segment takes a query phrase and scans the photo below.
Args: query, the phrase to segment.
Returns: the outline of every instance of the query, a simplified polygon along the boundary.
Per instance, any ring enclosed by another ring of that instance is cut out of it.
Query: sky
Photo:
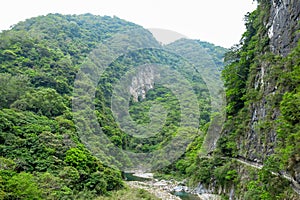
[[[246,13],[250,12],[256,8],[256,4],[251,0],[8,0],[1,3],[0,12],[0,30],[7,30],[11,26],[20,21],[33,17],[50,13],[73,14],[79,14],[90,13],[103,16],[105,15],[118,17],[135,23],[147,28],[159,28],[174,31],[193,39],[198,39],[228,48],[238,43],[245,29],[243,20]]]

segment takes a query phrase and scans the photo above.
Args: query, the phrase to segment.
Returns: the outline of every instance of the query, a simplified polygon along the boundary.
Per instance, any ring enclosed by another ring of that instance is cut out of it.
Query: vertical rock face
[[[257,92],[263,97],[259,100],[250,104],[249,109],[250,113],[249,130],[246,135],[242,144],[240,144],[240,149],[242,149],[241,155],[246,158],[250,160],[262,163],[265,158],[274,153],[274,150],[276,142],[276,132],[275,128],[271,123],[278,118],[280,113],[278,107],[274,106],[274,98],[276,98],[276,94],[280,93],[280,91],[277,91],[277,86],[276,77],[271,77],[272,69],[269,63],[265,62],[260,64],[258,72],[255,77],[254,82],[254,87]]]
[[[299,0],[272,0],[269,22],[268,21],[267,28],[269,29],[268,33],[270,40],[270,45],[272,53],[279,54],[285,56],[290,52],[291,48],[293,48],[297,42],[299,38],[299,34],[296,34],[296,30],[299,30],[299,24],[300,4]]]
[[[252,86],[262,97],[260,100],[250,104],[249,108],[250,116],[248,131],[238,144],[240,150],[239,155],[244,157],[250,160],[262,163],[267,157],[273,153],[276,146],[276,131],[274,125],[270,124],[276,120],[280,114],[278,106],[274,105],[274,98],[276,98],[276,94],[282,93],[282,91],[277,91],[278,87],[277,77],[272,74],[272,64],[267,61],[262,61],[257,68],[256,74]],[[269,16],[265,23],[270,41],[269,45],[272,53],[282,56],[287,56],[293,48],[296,46],[300,36],[297,32],[300,28],[299,18],[300,18],[300,0],[269,0],[270,2]]]

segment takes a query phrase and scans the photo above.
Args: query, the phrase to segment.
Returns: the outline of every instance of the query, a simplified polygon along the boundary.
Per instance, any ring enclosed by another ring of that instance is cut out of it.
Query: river
[[[143,173],[139,174],[129,173],[124,173],[125,180],[126,180],[128,185],[132,187],[141,188],[146,190],[160,198],[164,200],[195,200],[200,200],[199,196],[195,194],[193,194],[183,191],[174,191],[174,189],[180,189],[180,187],[176,181],[161,180],[153,179],[153,175],[150,173]]]

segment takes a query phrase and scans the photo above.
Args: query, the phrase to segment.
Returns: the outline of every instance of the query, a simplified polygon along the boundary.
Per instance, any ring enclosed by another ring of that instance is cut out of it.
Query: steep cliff
[[[280,104],[282,100],[282,96],[287,92],[293,89],[292,83],[287,83],[287,85],[283,85],[289,77],[283,76],[289,72],[290,65],[286,60],[292,60],[299,63],[299,58],[295,57],[296,55],[290,56],[290,58],[286,58],[297,45],[300,34],[296,32],[299,28],[300,1],[272,1],[270,2],[261,3],[260,7],[264,7],[260,13],[269,11],[269,17],[262,20],[261,26],[268,24],[264,27],[267,28],[258,35],[261,39],[270,40],[266,44],[263,51],[256,53],[250,65],[247,80],[245,87],[246,91],[243,97],[244,105],[243,109],[248,113],[242,116],[248,123],[244,136],[239,137],[238,148],[238,155],[250,160],[262,163],[271,155],[277,152],[275,149],[279,141],[277,135],[278,123],[278,119],[280,115]],[[265,31],[268,33],[268,38],[264,35]]]
[[[299,38],[299,34],[296,34],[297,30],[299,30],[299,22],[300,6],[299,1],[295,0],[271,0],[270,16],[267,22],[268,34],[270,41],[270,46],[272,53],[279,54],[285,56],[290,53],[291,49],[295,47]]]
[[[223,133],[223,137],[219,142],[220,151],[225,155],[261,165],[273,162],[273,164],[277,163],[278,168],[271,167],[273,171],[289,171],[293,178],[299,182],[298,172],[299,152],[297,139],[291,144],[287,138],[292,135],[297,133],[298,128],[289,133],[282,133],[282,126],[289,124],[282,113],[284,105],[283,100],[288,92],[294,92],[299,86],[297,82],[289,81],[296,78],[291,74],[295,74],[298,67],[299,59],[297,52],[297,43],[299,39],[299,25],[300,1],[286,1],[260,1],[257,10],[251,13],[246,16],[246,24],[247,30],[243,36],[240,47],[232,50],[228,56],[230,63],[224,70],[223,75],[225,81],[227,102],[227,120],[224,127]],[[294,157],[292,165],[289,160]],[[300,123],[297,120],[295,127]],[[293,118],[298,118],[297,114]],[[288,149],[293,149],[287,153]]]
[[[274,153],[278,142],[277,137],[278,119],[280,115],[280,106],[284,93],[291,91],[298,85],[292,87],[292,83],[285,84],[289,77],[284,75],[294,70],[290,67],[296,66],[299,59],[294,55],[289,53],[297,46],[297,42],[299,38],[299,19],[300,7],[299,1],[261,1],[257,10],[247,16],[247,31],[244,35],[240,49],[234,51],[235,57],[231,55],[231,64],[226,67],[223,73],[227,90],[227,122],[232,121],[238,121],[243,122],[242,126],[225,125],[224,134],[235,131],[239,133],[235,138],[238,139],[235,155],[241,156],[247,159],[261,163],[269,156]],[[233,69],[237,69],[234,73]]]
[[[231,167],[236,169],[237,177],[231,177],[226,184],[221,182],[217,172],[224,168],[224,165],[211,161],[211,165],[216,165],[217,169],[213,173],[214,180],[223,186],[228,193],[233,184],[237,189],[235,197],[241,199],[297,199],[297,192],[299,195],[300,171],[300,156],[299,95],[300,88],[299,75],[299,36],[300,0],[260,0],[255,11],[246,15],[245,19],[246,31],[243,35],[240,44],[232,48],[226,56],[228,64],[223,71],[223,77],[226,90],[227,105],[226,110],[227,114],[221,137],[218,142],[218,150],[214,153],[230,159]],[[256,170],[249,173],[249,166]],[[293,188],[295,194],[287,192]],[[229,170],[222,172],[229,173]]]

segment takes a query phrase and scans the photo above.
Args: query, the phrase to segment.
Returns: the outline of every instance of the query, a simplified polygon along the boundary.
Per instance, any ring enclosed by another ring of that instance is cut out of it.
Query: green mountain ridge
[[[192,93],[196,94],[196,101],[200,104],[198,108],[201,115],[195,117],[200,119],[200,125],[195,125],[195,130],[187,130],[195,135],[198,129],[205,129],[205,124],[210,121],[210,98],[207,87],[201,76],[195,69],[192,63],[185,58],[178,56],[168,49],[163,49],[153,37],[150,32],[135,24],[116,18],[95,16],[90,14],[74,15],[51,14],[26,20],[15,25],[11,29],[0,33],[0,156],[0,199],[91,199],[101,195],[108,195],[111,191],[123,188],[124,185],[119,168],[130,161],[125,156],[123,161],[107,154],[111,147],[104,144],[98,150],[99,140],[88,140],[97,129],[92,126],[94,122],[101,124],[101,129],[111,143],[120,149],[143,153],[162,149],[181,131],[188,131],[180,128],[178,115],[182,112],[178,109],[178,98],[174,89],[168,89],[163,83],[154,85],[150,90],[145,90],[147,94],[145,99],[139,97],[138,101],[129,101],[129,111],[136,124],[147,125],[152,117],[159,117],[154,111],[161,113],[156,108],[150,109],[152,103],[158,104],[166,110],[165,124],[157,135],[146,139],[135,138],[122,130],[112,114],[111,109],[112,87],[123,76],[138,65],[153,64],[163,67],[169,66],[171,70],[176,70],[186,79]],[[226,50],[220,47],[216,48],[211,44],[203,42],[195,42],[202,48],[206,48],[205,53],[211,54],[212,62],[217,62],[212,67],[219,71],[222,67],[222,55]],[[103,63],[107,63],[108,66],[97,81],[92,78],[99,73]],[[75,110],[86,103],[91,103],[95,108],[95,113],[87,108]],[[164,157],[156,160],[156,166],[160,168],[171,163],[161,163]],[[89,89],[95,92],[95,98],[91,99],[88,95]],[[96,116],[95,121],[88,117],[89,112]],[[113,52],[117,58],[111,57],[109,52]],[[161,70],[161,75],[169,71]],[[137,47],[144,47],[138,51]],[[105,48],[107,53],[102,54]]]

